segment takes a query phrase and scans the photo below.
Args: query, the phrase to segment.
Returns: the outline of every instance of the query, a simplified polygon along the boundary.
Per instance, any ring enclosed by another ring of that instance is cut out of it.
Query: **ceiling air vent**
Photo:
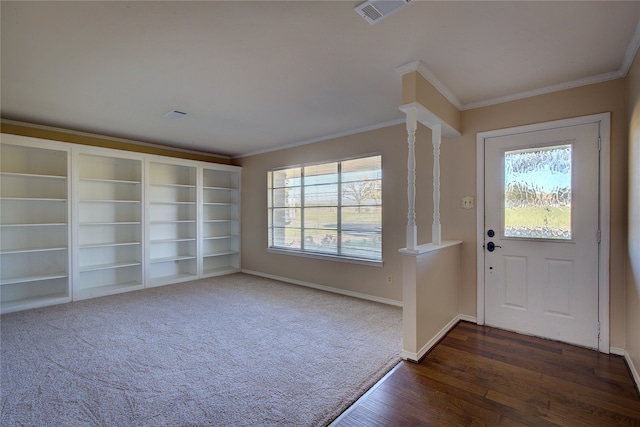
[[[181,111],[177,110],[173,109],[175,110],[171,110],[163,115],[163,117],[167,118],[176,119],[182,118],[186,116],[187,114],[188,113]]]
[[[413,1],[414,0],[370,0],[361,4],[355,8],[356,12],[371,24],[374,24],[396,12]]]

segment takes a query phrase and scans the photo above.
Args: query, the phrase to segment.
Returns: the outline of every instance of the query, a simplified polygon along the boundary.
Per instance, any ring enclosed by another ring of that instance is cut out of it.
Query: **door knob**
[[[493,241],[492,243],[491,241],[487,243],[487,249],[489,252],[493,252],[495,249],[496,248],[501,248],[501,246],[495,245]]]

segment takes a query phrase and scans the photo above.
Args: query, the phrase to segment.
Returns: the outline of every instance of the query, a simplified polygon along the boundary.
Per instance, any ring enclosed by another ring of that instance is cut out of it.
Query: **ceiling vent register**
[[[173,109],[175,110],[171,110],[163,115],[163,117],[173,119],[179,119],[185,117],[186,117],[187,113],[182,111],[177,110]]]
[[[398,11],[412,2],[414,0],[370,0],[358,5],[355,9],[355,11],[371,24],[374,24]]]

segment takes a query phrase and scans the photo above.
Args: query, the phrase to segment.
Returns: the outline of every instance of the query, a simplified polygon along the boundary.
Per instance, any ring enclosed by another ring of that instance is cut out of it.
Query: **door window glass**
[[[572,240],[571,207],[572,169],[572,144],[566,144],[539,148],[523,149],[504,152],[504,202],[503,223],[504,237]]]

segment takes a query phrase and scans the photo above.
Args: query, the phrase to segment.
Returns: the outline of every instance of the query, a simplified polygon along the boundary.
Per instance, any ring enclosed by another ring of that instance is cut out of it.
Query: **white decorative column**
[[[415,157],[415,135],[417,128],[417,108],[413,107],[406,110],[406,127],[408,135],[408,218],[406,238],[406,249],[412,251],[416,249],[417,245],[417,230],[415,208],[415,199],[416,189],[415,180],[416,176],[415,171],[416,162]]]
[[[433,208],[432,243],[439,245],[442,243],[441,233],[440,214],[440,164],[439,159],[440,155],[441,135],[441,124],[436,124],[431,127],[432,134],[433,154]]]
[[[461,119],[459,109],[447,94],[432,96],[442,86],[420,61],[415,61],[397,69],[402,78],[403,103],[399,109],[405,113],[408,136],[408,215],[406,247],[399,250],[402,255],[403,316],[403,345],[401,358],[418,362],[459,320],[459,295],[461,242],[442,240],[440,220],[440,150],[442,136],[449,138],[460,137]],[[418,122],[431,129],[433,148],[433,208],[432,243],[418,245],[417,239],[416,202],[416,166],[415,147]]]

